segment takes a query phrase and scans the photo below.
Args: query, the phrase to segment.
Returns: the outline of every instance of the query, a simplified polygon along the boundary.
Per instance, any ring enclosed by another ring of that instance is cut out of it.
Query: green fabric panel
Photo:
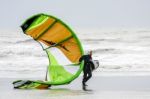
[[[46,21],[47,18],[48,20],[48,17],[43,15],[40,15],[40,17],[36,18],[36,20],[32,23],[28,29],[29,30],[37,26],[38,26]]]
[[[55,65],[59,65],[57,61],[53,55],[48,51],[48,53],[50,61],[50,65],[54,66]]]
[[[59,64],[53,55],[49,52],[48,53],[50,60],[50,62],[49,69],[48,69],[50,74],[49,75],[50,78],[52,83],[55,83],[62,82],[67,79],[72,77],[73,75],[65,70],[63,66],[59,65]]]
[[[54,83],[62,82],[67,79],[71,78],[73,75],[65,70],[62,66],[57,66],[59,65],[55,66],[52,66],[51,64],[50,68],[51,72],[50,71],[51,76],[50,74],[51,78],[51,82]]]

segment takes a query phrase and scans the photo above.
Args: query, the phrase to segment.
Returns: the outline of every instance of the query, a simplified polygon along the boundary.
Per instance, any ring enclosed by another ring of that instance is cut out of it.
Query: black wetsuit
[[[92,72],[94,68],[94,63],[93,65],[92,59],[90,55],[84,55],[80,58],[79,62],[80,60],[80,62],[84,60],[84,64],[83,73],[84,73],[83,77],[83,81],[82,82],[84,86],[87,84],[85,84],[92,76]]]

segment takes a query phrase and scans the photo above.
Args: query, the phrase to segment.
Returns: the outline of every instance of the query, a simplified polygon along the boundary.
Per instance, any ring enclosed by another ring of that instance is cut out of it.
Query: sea
[[[92,29],[86,28],[88,29],[76,29],[75,33],[77,35],[81,42],[85,52],[86,53],[89,51],[93,51],[93,59],[99,61],[100,65],[98,69],[94,71],[97,75],[101,73],[102,72],[115,72],[115,73],[119,72],[119,74],[123,72],[130,72],[132,75],[132,72],[150,72],[150,29],[144,28],[124,29],[120,28],[114,29]],[[24,34],[21,29],[12,30],[10,29],[6,29],[4,30],[0,30],[0,77],[14,78],[19,77],[23,77],[27,78],[32,77],[45,77],[46,73],[46,69],[49,63],[48,60],[46,53],[42,49],[40,45],[30,37]]]

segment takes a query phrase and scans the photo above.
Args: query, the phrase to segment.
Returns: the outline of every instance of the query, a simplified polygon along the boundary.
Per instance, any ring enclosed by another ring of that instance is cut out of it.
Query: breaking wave
[[[25,43],[29,43],[36,42],[32,39],[29,39],[25,40],[21,40],[16,42],[16,44]]]

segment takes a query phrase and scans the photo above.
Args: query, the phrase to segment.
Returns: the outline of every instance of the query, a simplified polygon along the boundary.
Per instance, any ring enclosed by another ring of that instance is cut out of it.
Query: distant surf
[[[134,29],[130,30],[131,29],[122,30],[118,29],[114,30],[102,30],[98,29],[100,30],[95,30],[92,34],[92,31],[81,31],[77,34],[80,39],[85,50],[85,52],[90,51],[88,50],[93,50],[93,58],[99,60],[100,62],[100,66],[98,70],[95,72],[110,71],[150,71],[150,45],[150,32],[148,29],[138,30]],[[0,42],[1,46],[0,53],[0,68],[1,74],[7,77],[13,76],[14,78],[18,73],[22,72],[22,73],[18,75],[23,75],[23,73],[27,73],[28,71],[28,75],[32,75],[34,71],[35,75],[45,75],[45,71],[48,64],[48,60],[46,54],[42,49],[40,45],[29,37],[25,35],[20,31],[6,31],[8,32],[1,31],[0,36]],[[13,37],[10,33],[12,34],[13,32]]]

